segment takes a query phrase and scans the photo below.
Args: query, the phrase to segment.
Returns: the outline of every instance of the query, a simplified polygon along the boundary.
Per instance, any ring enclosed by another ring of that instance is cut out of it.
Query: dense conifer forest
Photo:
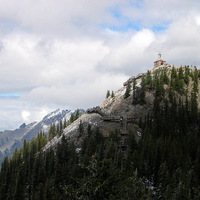
[[[66,122],[51,126],[48,136],[41,132],[30,142],[25,141],[22,149],[18,150],[16,149],[11,159],[5,158],[1,166],[0,179],[0,199],[5,200],[20,200],[25,199],[38,200],[81,199],[85,200],[114,199],[134,200],[143,199],[172,199],[176,200],[195,199],[200,199],[200,113],[198,109],[199,72],[197,69],[183,68],[169,70],[166,68],[152,73],[148,71],[148,73],[141,78],[141,87],[137,87],[136,80],[130,83],[125,98],[132,98],[133,106],[138,104],[145,105],[145,92],[153,92],[155,98],[151,111],[139,119],[139,125],[142,131],[141,138],[136,141],[134,132],[129,132],[127,140],[128,148],[124,151],[118,147],[118,143],[121,139],[119,130],[111,131],[108,138],[103,137],[97,126],[92,130],[89,124],[86,133],[81,127],[81,123],[79,128],[80,134],[78,148],[74,143],[64,136],[62,136],[61,142],[54,148],[43,151],[42,148],[50,139],[56,136],[61,136],[63,129],[67,126]],[[133,87],[133,96],[130,96],[130,87]],[[71,121],[77,118],[73,115]]]

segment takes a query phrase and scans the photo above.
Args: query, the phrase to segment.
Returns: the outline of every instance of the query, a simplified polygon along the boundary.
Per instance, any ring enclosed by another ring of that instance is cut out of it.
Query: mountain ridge
[[[149,71],[139,77],[129,80],[127,84],[105,99],[101,105],[87,110],[85,115],[71,117],[68,126],[60,131],[55,131],[49,139],[41,133],[30,144],[25,141],[22,149],[14,152],[12,160],[5,159],[0,173],[1,189],[4,193],[0,194],[5,199],[6,195],[18,199],[28,198],[55,199],[59,197],[63,199],[131,199],[199,199],[200,167],[200,150],[199,146],[200,138],[200,114],[199,110],[200,94],[200,70],[185,68],[171,68],[167,66],[156,69],[153,73]],[[16,193],[11,193],[13,187]]]
[[[37,136],[37,135],[39,131],[43,131],[47,134],[51,124],[53,123],[55,124],[59,123],[60,120],[62,120],[66,119],[67,122],[70,118],[71,114],[76,112],[76,111],[56,109],[45,116],[44,115],[43,119],[37,122],[33,122],[26,125],[25,123],[21,124],[18,129],[12,130],[6,130],[2,132],[0,132],[0,160],[2,160],[4,156],[9,154],[15,150],[15,148],[20,148],[23,144],[24,139],[28,140],[26,141],[31,141],[32,138]],[[79,112],[83,113],[86,112],[82,109],[79,109]]]
[[[127,123],[127,131],[131,131],[135,132],[135,136],[137,141],[141,136],[141,129],[139,125],[140,118],[144,118],[147,114],[154,110],[154,101],[156,97],[156,85],[154,89],[145,89],[145,103],[141,104],[137,102],[134,106],[133,99],[133,93],[137,91],[133,89],[133,79],[137,80],[135,87],[141,89],[144,76],[147,77],[149,72],[151,78],[158,75],[155,74],[173,73],[173,68],[177,74],[178,71],[181,73],[187,73],[188,70],[191,73],[195,73],[196,68],[189,68],[185,66],[176,67],[176,66],[166,64],[166,65],[157,66],[152,69],[146,73],[140,73],[139,75],[130,77],[121,88],[115,91],[113,98],[112,95],[105,99],[99,107],[107,116],[120,116],[125,118],[129,116],[133,116],[135,120],[131,123]],[[79,141],[79,128],[80,122],[83,128],[85,134],[89,123],[93,129],[96,125],[104,136],[104,137],[108,137],[110,132],[116,130],[114,129],[120,130],[119,127],[120,122],[108,122],[104,121],[102,116],[98,113],[85,114],[83,115],[63,130],[63,135],[71,139],[78,145]],[[62,136],[54,138],[53,142],[48,142],[44,149],[45,150],[51,147],[51,145],[55,146],[60,141]],[[169,84],[164,84],[162,89],[167,91],[164,95],[160,95],[163,99],[168,98],[170,90]],[[191,76],[189,79],[188,85],[184,86],[188,89],[188,92],[191,92],[193,87],[193,79]],[[172,90],[177,99],[181,97],[184,101],[185,98],[180,91]],[[128,85],[128,81],[131,85],[129,93],[129,97],[125,99],[125,95]],[[200,102],[200,96],[200,95],[197,95],[197,101]],[[198,83],[198,88],[200,88],[200,83]],[[198,105],[200,108],[200,103]]]

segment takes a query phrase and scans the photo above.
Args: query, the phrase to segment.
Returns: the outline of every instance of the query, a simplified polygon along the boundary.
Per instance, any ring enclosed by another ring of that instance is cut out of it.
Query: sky
[[[162,57],[167,63],[177,65],[195,65],[200,68],[200,0],[103,0],[99,1],[93,0],[0,0],[0,126],[0,131],[17,129],[22,123],[28,124],[42,119],[46,114],[59,108],[63,109],[74,110],[78,108],[86,109],[90,107],[101,105],[105,98],[107,90],[114,91],[120,89],[128,78],[139,73],[143,73],[153,68],[154,61],[158,59],[158,52],[162,52]]]

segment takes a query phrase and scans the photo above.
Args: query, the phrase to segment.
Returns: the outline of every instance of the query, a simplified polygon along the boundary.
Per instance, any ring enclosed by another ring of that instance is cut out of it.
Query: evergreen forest
[[[125,94],[124,98],[132,98],[132,106],[142,106],[146,104],[145,94],[148,92],[154,94],[154,100],[152,108],[145,116],[141,116],[138,125],[141,129],[141,136],[139,140],[136,140],[136,132],[130,131],[127,137],[127,148],[124,152],[118,145],[122,138],[119,130],[110,131],[109,137],[104,137],[97,126],[92,129],[89,123],[86,131],[83,130],[81,122],[79,129],[79,146],[62,134],[64,129],[68,124],[61,121],[56,127],[53,123],[47,135],[39,131],[37,138],[33,138],[31,142],[24,141],[23,148],[15,150],[11,159],[6,157],[2,164],[0,174],[0,200],[57,200],[72,199],[92,200],[107,199],[111,200],[168,199],[179,200],[200,199],[200,113],[198,108],[199,82],[200,75],[198,70],[185,67],[170,70],[166,68],[162,70],[149,71],[141,77],[141,85],[139,88],[136,80],[128,84],[128,89]],[[53,137],[61,137],[60,143],[44,151],[43,148]],[[78,118],[78,115],[70,118],[71,123]],[[130,96],[130,90],[134,91]]]

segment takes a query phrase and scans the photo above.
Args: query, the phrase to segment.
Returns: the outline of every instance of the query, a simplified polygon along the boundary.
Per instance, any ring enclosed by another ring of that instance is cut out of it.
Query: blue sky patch
[[[17,93],[7,93],[5,94],[0,94],[0,98],[18,98],[22,95],[21,94]]]
[[[168,27],[166,26],[153,26],[152,31],[153,29],[153,33],[154,32],[164,31],[168,29]]]
[[[129,23],[127,24],[123,26],[124,25],[118,26],[107,26],[109,27],[104,26],[104,28],[107,28],[113,31],[124,32],[125,32],[131,29],[137,31],[141,30],[141,27],[138,25],[133,23]]]

